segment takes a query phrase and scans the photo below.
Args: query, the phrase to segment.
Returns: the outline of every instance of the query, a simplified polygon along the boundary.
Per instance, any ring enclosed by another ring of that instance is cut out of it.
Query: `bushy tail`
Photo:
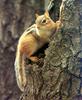
[[[22,92],[23,90],[24,92],[24,88],[26,85],[26,78],[25,69],[24,60],[24,56],[21,52],[20,54],[20,51],[18,47],[17,52],[15,62],[15,70],[16,78],[18,86]]]

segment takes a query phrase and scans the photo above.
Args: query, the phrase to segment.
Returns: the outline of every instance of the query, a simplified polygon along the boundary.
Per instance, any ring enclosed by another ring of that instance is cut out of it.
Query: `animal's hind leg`
[[[36,56],[30,56],[29,59],[34,62],[38,62],[39,60],[40,59]]]
[[[39,60],[40,59],[36,56],[33,56],[33,54],[34,53],[30,52],[28,53],[27,53],[26,57],[33,62],[38,62]]]

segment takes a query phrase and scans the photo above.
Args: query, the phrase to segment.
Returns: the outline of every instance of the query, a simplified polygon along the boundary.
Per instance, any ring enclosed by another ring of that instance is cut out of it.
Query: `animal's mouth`
[[[52,29],[51,36],[52,36],[56,33],[56,29]]]

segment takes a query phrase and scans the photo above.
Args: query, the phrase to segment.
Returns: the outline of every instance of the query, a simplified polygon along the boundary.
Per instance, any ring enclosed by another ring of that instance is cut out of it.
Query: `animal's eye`
[[[44,23],[42,24],[46,23],[46,19],[43,19],[41,23]]]

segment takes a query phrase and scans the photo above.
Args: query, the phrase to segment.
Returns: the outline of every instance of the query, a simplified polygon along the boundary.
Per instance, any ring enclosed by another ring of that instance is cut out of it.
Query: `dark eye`
[[[46,19],[43,19],[41,23],[46,23]]]

